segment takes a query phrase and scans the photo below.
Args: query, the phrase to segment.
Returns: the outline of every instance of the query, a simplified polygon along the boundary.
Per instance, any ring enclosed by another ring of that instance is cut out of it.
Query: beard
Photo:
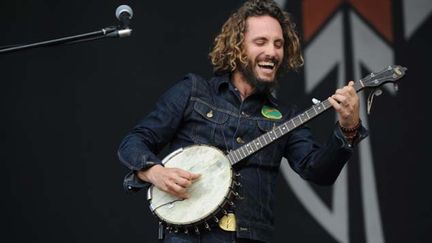
[[[247,65],[243,64],[239,65],[241,73],[243,74],[248,84],[255,88],[253,93],[260,94],[269,94],[275,90],[277,90],[276,89],[278,85],[278,80],[280,77],[280,69],[277,69],[276,72],[275,76],[273,80],[265,80],[261,79],[255,71],[253,61],[249,60]]]

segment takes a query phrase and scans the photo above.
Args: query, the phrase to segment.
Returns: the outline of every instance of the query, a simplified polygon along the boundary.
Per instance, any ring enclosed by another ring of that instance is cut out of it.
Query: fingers
[[[344,107],[355,106],[358,101],[358,97],[356,92],[353,86],[355,82],[351,81],[350,81],[348,85],[336,90],[335,93],[331,98],[333,98],[336,102],[340,104],[340,106],[334,105],[334,106],[336,110],[340,109]]]
[[[191,197],[187,192],[187,190],[192,184],[200,175],[176,168],[171,168],[161,167],[161,169],[156,171],[152,178],[153,178],[152,182],[157,188],[174,196],[184,199]]]
[[[349,126],[354,123],[358,121],[359,113],[359,98],[353,86],[355,82],[350,81],[347,86],[336,90],[334,95],[328,98],[329,101],[334,108],[338,114],[340,119],[339,120],[340,123],[345,126]]]
[[[192,173],[181,169],[175,168],[177,169],[174,169],[181,177],[186,179],[192,181],[198,178],[199,178],[200,174],[198,174]]]
[[[339,112],[342,108],[342,106],[339,101],[335,100],[334,95],[330,97],[329,96],[328,100],[336,111]]]
[[[200,174],[190,173],[191,175],[191,180],[194,181],[200,177],[201,175]]]
[[[186,188],[190,186],[191,186],[192,182],[191,180],[186,179],[182,177],[175,177],[177,178],[173,178],[174,183],[182,187]]]
[[[356,92],[353,86],[354,83],[352,81],[346,86],[345,86],[342,88],[336,90],[335,94],[339,94],[341,95],[350,97],[351,96],[356,96]]]
[[[187,192],[187,188],[180,185],[174,182],[171,182],[166,185],[167,187],[167,188],[166,192],[170,193],[170,194],[180,198],[185,199],[189,198],[190,196]]]
[[[346,96],[341,94],[335,93],[337,94],[335,94],[331,96],[335,101],[342,106],[346,106],[349,105],[350,99],[349,101],[349,97]]]
[[[354,106],[346,97],[338,95],[334,95],[328,98],[328,99],[336,111],[342,119],[348,119],[354,111]]]
[[[168,186],[168,192],[178,197],[185,199],[190,197],[190,196],[187,192],[187,188],[191,186],[194,181],[195,180],[201,175],[193,173],[181,169],[175,168],[172,169],[173,175],[172,179],[171,177],[173,183],[169,183]]]

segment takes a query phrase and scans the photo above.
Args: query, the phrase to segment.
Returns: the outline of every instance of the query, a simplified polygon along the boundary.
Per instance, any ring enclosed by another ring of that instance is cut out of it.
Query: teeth
[[[261,66],[267,66],[274,67],[275,64],[272,62],[259,62],[258,64]]]

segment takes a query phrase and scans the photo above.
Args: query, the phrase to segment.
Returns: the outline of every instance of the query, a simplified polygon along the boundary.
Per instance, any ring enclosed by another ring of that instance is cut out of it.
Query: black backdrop
[[[1,46],[28,43],[94,31],[118,23],[113,13],[119,4],[129,4],[133,9],[132,36],[124,39],[107,39],[49,48],[41,48],[0,55],[1,85],[1,117],[0,121],[2,188],[2,239],[10,238],[12,242],[156,242],[156,220],[149,212],[144,192],[129,196],[122,191],[122,180],[127,170],[119,164],[116,154],[117,146],[127,132],[153,105],[162,92],[189,71],[208,77],[212,74],[207,55],[213,39],[224,21],[239,3],[239,1],[93,1],[16,1],[0,2]],[[409,42],[399,42],[395,61],[409,67],[409,71],[396,97],[378,99],[373,109],[371,126],[372,146],[377,147],[375,168],[385,240],[389,242],[428,242],[432,239],[429,232],[432,227],[432,199],[429,187],[431,166],[428,151],[430,143],[430,125],[425,119],[430,110],[427,98],[430,85],[429,71],[431,17],[425,22]],[[275,242],[337,242],[308,213],[281,178],[278,184],[278,197]],[[365,242],[363,219],[359,202],[357,166],[354,161],[348,173],[354,178],[350,187],[350,242]],[[284,101],[294,101],[305,107],[309,105],[311,96],[304,94],[303,71],[286,75],[281,86]],[[301,30],[301,1],[288,1],[285,8],[291,11]],[[330,129],[335,115],[332,111],[312,123],[312,129],[320,127],[321,122]],[[332,193],[330,188],[313,187],[327,203]],[[325,97],[337,86],[333,83],[326,87],[321,87],[314,93]],[[396,10],[402,1],[394,1]],[[325,136],[321,128],[317,137]],[[330,73],[328,79],[337,78]]]

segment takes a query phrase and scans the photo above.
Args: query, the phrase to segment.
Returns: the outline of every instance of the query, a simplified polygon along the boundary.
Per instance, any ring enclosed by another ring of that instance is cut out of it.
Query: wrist
[[[153,175],[156,169],[156,172],[159,168],[160,167],[164,167],[159,164],[154,164],[154,165],[150,167],[143,170],[137,171],[136,174],[139,179],[146,182],[152,183],[152,181]]]
[[[361,119],[358,119],[357,124],[356,122],[354,126],[348,126],[342,125],[339,121],[339,127],[341,128],[342,132],[347,133],[354,132],[356,131],[360,128],[361,124]]]
[[[351,144],[353,143],[353,142],[356,138],[358,134],[358,131],[361,125],[361,120],[360,118],[355,126],[347,127],[342,126],[339,122],[339,126],[346,140]]]

